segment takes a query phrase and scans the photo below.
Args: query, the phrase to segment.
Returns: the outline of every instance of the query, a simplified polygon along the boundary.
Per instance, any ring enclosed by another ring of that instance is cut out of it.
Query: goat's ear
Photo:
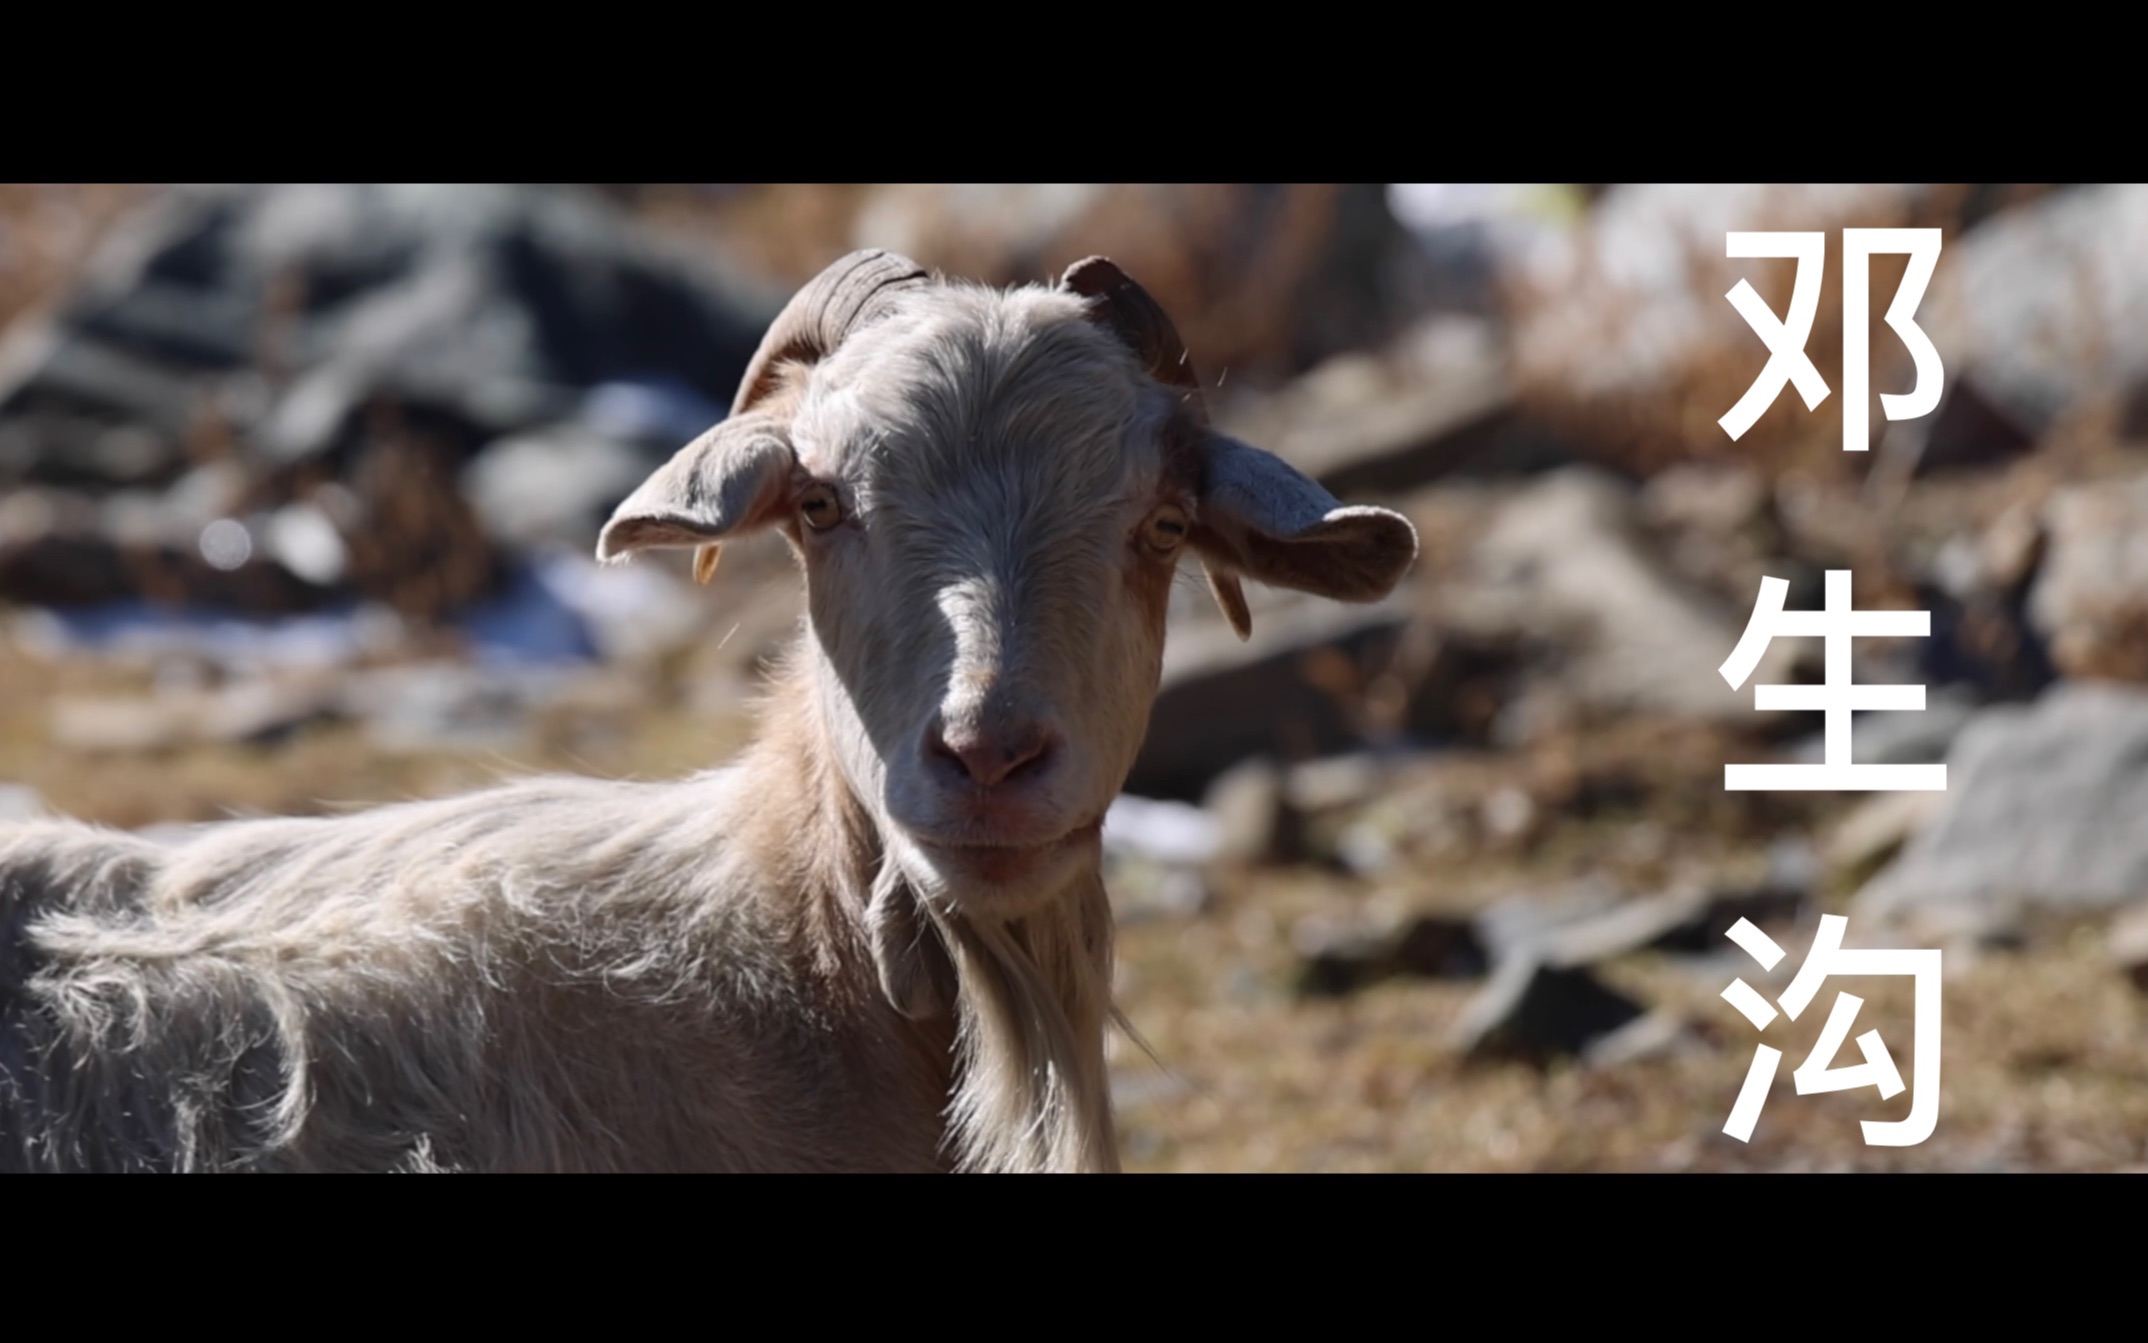
[[[1349,602],[1371,602],[1387,596],[1407,573],[1418,553],[1418,538],[1412,523],[1396,512],[1371,506],[1344,506],[1325,489],[1273,455],[1211,431],[1205,439],[1205,481],[1193,543],[1208,570],[1217,598],[1241,639],[1250,635],[1250,621],[1235,579],[1239,574],[1263,583]]]
[[[646,549],[696,548],[696,577],[706,582],[720,542],[773,523],[789,505],[795,457],[782,421],[766,415],[750,414],[723,421],[682,449],[620,505],[599,536],[597,559],[614,564]]]

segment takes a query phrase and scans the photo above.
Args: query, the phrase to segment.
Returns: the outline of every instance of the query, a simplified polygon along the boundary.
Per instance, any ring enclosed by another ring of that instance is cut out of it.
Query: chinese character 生
[[[1825,575],[1826,607],[1823,611],[1784,611],[1788,583],[1778,578],[1764,577],[1755,610],[1739,642],[1718,671],[1735,691],[1751,676],[1772,639],[1783,637],[1822,637],[1825,642],[1825,684],[1818,686],[1758,684],[1754,689],[1757,710],[1819,711],[1825,714],[1824,764],[1730,764],[1725,767],[1725,790],[1946,791],[1945,764],[1853,764],[1851,713],[1858,710],[1924,710],[1926,695],[1921,685],[1859,685],[1851,683],[1851,639],[1861,637],[1929,637],[1930,614],[1922,611],[1855,611],[1851,604],[1851,571],[1830,569]]]

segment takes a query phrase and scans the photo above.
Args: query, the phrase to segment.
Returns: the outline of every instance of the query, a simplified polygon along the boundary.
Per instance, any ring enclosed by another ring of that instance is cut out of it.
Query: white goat
[[[1117,1170],[1104,1052],[1113,933],[1099,873],[1101,820],[1136,758],[1157,686],[1174,566],[1190,548],[1241,635],[1248,619],[1237,575],[1353,601],[1390,592],[1416,556],[1416,533],[1394,512],[1345,506],[1277,459],[1210,431],[1177,333],[1152,299],[1106,260],[1080,263],[1057,286],[1000,291],[934,281],[905,259],[872,251],[839,261],[791,301],[750,366],[729,418],[677,454],[616,512],[597,550],[609,562],[655,547],[693,548],[704,578],[720,543],[763,528],[784,532],[804,569],[808,610],[755,746],[734,766],[663,786],[552,778],[347,817],[227,823],[175,848],[66,821],[0,827],[0,1170]]]

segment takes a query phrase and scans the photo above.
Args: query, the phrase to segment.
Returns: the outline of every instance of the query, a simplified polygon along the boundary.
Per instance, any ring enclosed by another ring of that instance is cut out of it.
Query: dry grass
[[[1331,877],[1268,875],[1238,885],[1201,918],[1180,925],[1144,924],[1123,933],[1123,1005],[1175,1077],[1176,1086],[1135,1050],[1120,1047],[1116,1063],[1132,1080],[1121,1120],[1130,1170],[1157,1172],[1378,1172],[1942,1170],[2122,1170],[2148,1167],[2148,1000],[2106,965],[2096,930],[2033,951],[1968,959],[1953,952],[1944,991],[1942,1094],[1936,1135],[1918,1148],[1866,1148],[1858,1121],[1906,1118],[1912,1093],[1883,1102],[1871,1090],[1799,1097],[1787,1075],[1805,1059],[1839,987],[1866,999],[1852,1034],[1879,1028],[1907,1082],[1914,1067],[1909,983],[1867,978],[1830,984],[1797,1023],[1777,1022],[1762,1036],[1716,995],[1738,975],[1779,993],[1743,959],[1639,955],[1610,967],[1603,978],[1643,1002],[1681,1014],[1693,1028],[1682,1049],[1612,1067],[1465,1063],[1449,1040],[1477,982],[1393,981],[1344,1000],[1296,1000],[1290,993],[1292,923],[1359,903]],[[1756,1044],[1767,1041],[1786,1055],[1750,1146],[1721,1134]],[[1785,976],[1803,954],[1803,938],[1786,939]]]
[[[272,743],[184,747],[149,755],[87,753],[59,748],[51,739],[47,707],[58,697],[133,697],[151,694],[151,676],[142,670],[88,664],[56,666],[0,651],[0,781],[31,785],[60,814],[126,828],[254,815],[314,815],[403,800],[451,795],[527,774],[558,771],[613,778],[668,778],[718,763],[744,744],[749,726],[743,712],[712,718],[644,687],[597,680],[536,714],[511,743],[485,750],[456,747],[384,752],[361,723],[328,721],[303,727]]]
[[[1719,1133],[1758,1040],[1785,1050],[1784,1074],[1802,1060],[1833,999],[1829,988],[1799,1023],[1778,1023],[1762,1038],[1715,995],[1737,974],[1772,993],[1803,952],[1802,935],[1782,939],[1792,954],[1771,983],[1743,960],[1639,955],[1611,965],[1604,978],[1641,1001],[1681,1014],[1695,1028],[1684,1049],[1604,1069],[1465,1064],[1449,1035],[1481,981],[1392,981],[1339,1001],[1295,998],[1292,932],[1306,918],[1347,921],[1408,910],[1472,911],[1509,892],[1541,890],[1579,876],[1604,876],[1642,890],[1703,871],[1750,876],[1758,861],[1751,835],[1700,813],[1676,823],[1673,780],[1710,772],[1706,751],[1688,744],[1633,804],[1560,811],[1518,846],[1468,842],[1422,850],[1374,881],[1309,868],[1218,873],[1213,904],[1199,916],[1133,922],[1122,930],[1121,1002],[1171,1072],[1115,1041],[1127,1162],[1134,1171],[1557,1171],[1929,1169],[2117,1170],[2148,1164],[2148,1001],[2104,962],[2100,933],[2092,927],[2018,954],[1950,955],[1940,1129],[1927,1145],[1905,1150],[1865,1149],[1856,1121],[1906,1116],[1909,1096],[1882,1103],[1870,1092],[1801,1097],[1780,1077],[1749,1148]],[[126,827],[243,814],[306,814],[482,786],[503,776],[556,768],[603,776],[667,777],[719,761],[744,740],[744,718],[708,719],[601,683],[541,715],[517,750],[382,754],[354,724],[310,726],[275,746],[191,748],[152,759],[59,752],[46,737],[43,706],[55,695],[141,691],[143,673],[91,666],[60,668],[0,655],[0,779],[30,783],[65,813]],[[1530,758],[1465,761],[1393,792],[1405,807],[1440,797],[1467,815],[1488,791],[1519,781],[1555,798],[1557,745]],[[1856,1030],[1879,1028],[1911,1076],[1908,985],[1866,980],[1850,987],[1868,1000]],[[1614,742],[1580,752],[1579,779],[1596,779],[1621,752]],[[1665,756],[1662,737],[1636,730],[1623,754]],[[1818,835],[1831,811],[1797,818],[1797,828]]]

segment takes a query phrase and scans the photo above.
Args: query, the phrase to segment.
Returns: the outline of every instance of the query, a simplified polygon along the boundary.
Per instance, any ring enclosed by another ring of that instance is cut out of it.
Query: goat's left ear
[[[748,414],[723,421],[686,446],[620,505],[601,533],[596,553],[600,562],[617,563],[641,551],[662,548],[696,548],[696,577],[705,582],[712,568],[719,543],[768,525],[781,516],[789,504],[795,459],[784,422],[771,415]]]
[[[1224,600],[1226,587],[1235,596],[1234,575],[1346,602],[1371,602],[1387,596],[1408,572],[1418,553],[1418,537],[1410,521],[1394,511],[1370,506],[1345,506],[1321,486],[1274,455],[1211,431],[1206,437],[1205,483],[1192,542],[1208,568],[1226,612],[1241,640],[1251,634],[1244,602]]]

